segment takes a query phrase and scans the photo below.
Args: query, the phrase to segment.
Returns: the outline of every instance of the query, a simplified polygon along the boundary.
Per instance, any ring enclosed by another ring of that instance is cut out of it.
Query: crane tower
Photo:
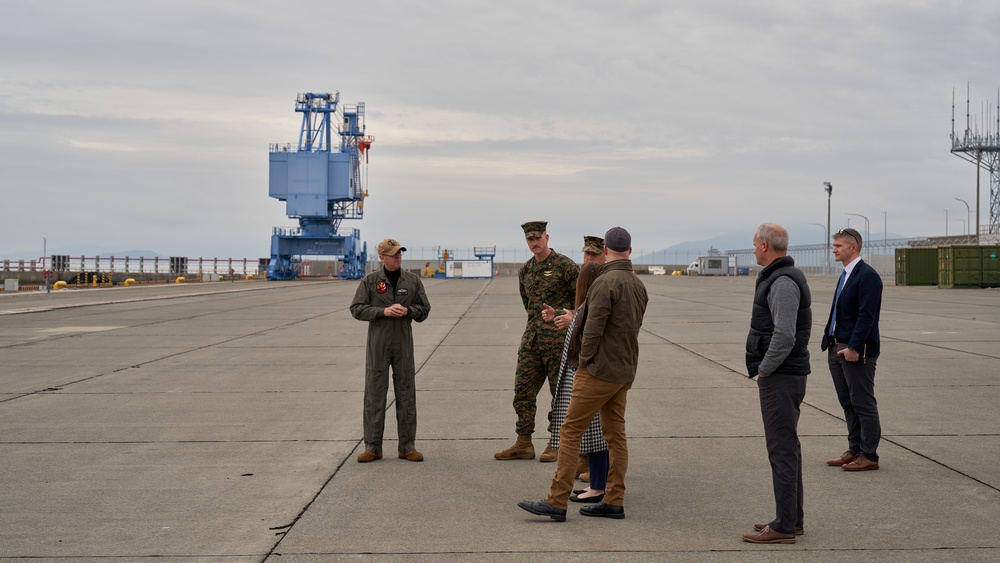
[[[365,106],[362,101],[352,106],[340,105],[340,93],[299,93],[296,99],[295,111],[303,114],[298,143],[271,144],[269,153],[269,196],[286,203],[286,216],[300,220],[297,228],[274,228],[271,241],[271,254],[267,274],[269,280],[294,279],[298,274],[298,256],[332,256],[342,260],[339,276],[355,280],[363,276],[367,257],[367,246],[361,240],[359,228],[345,233],[337,232],[344,219],[360,220],[363,216],[363,205],[367,192],[367,151],[374,139],[365,134]],[[335,133],[340,139],[335,146]]]
[[[995,117],[990,115],[992,108],[984,104],[983,115],[975,118],[971,115],[968,91],[967,98],[966,127],[963,133],[958,136],[955,132],[955,108],[953,92],[952,117],[951,152],[964,159],[977,165],[976,194],[976,223],[975,230],[977,241],[981,234],[1000,235],[1000,90],[998,90],[996,113]],[[980,199],[979,172],[983,170],[989,171],[990,191],[990,222],[986,229],[981,229],[979,223],[979,205]]]

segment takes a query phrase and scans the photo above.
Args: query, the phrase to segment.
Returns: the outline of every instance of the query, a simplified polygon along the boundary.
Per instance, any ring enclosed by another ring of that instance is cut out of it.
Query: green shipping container
[[[940,288],[1000,287],[1000,247],[994,246],[962,245],[964,246],[938,247],[939,282]]]
[[[896,248],[895,253],[895,281],[897,286],[918,286],[937,285],[939,271],[938,250],[935,246],[925,248]]]
[[[983,246],[982,251],[983,277],[983,287],[992,287],[990,288],[1000,287],[1000,246]]]

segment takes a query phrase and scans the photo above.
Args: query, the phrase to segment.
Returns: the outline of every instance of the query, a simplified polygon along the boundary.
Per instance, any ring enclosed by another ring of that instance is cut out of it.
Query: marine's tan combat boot
[[[584,473],[589,473],[589,463],[587,455],[581,455],[578,462],[578,466],[575,473],[575,477],[578,478]]]
[[[551,448],[551,443],[549,442],[543,452],[539,457],[539,462],[553,462],[557,461],[558,453],[557,451]]]
[[[495,459],[500,460],[529,460],[535,458],[534,448],[532,443],[531,436],[526,436],[518,435],[517,439],[514,445],[507,449],[494,454]]]

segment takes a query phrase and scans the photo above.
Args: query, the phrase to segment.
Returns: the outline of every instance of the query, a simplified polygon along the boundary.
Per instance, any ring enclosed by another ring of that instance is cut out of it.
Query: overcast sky
[[[147,249],[164,255],[266,257],[272,227],[297,224],[284,216],[284,204],[268,197],[268,143],[297,141],[300,119],[293,106],[297,92],[340,92],[343,103],[366,102],[371,148],[364,221],[353,223],[371,247],[387,235],[415,247],[523,247],[522,221],[548,219],[553,247],[582,247],[582,237],[620,224],[632,231],[634,248],[651,250],[731,232],[751,232],[764,220],[790,225],[794,243],[822,243],[827,204],[822,182],[833,182],[833,227],[846,226],[848,212],[863,214],[871,220],[871,231],[918,235],[944,235],[947,208],[950,234],[962,232],[966,201],[975,209],[975,166],[949,153],[953,88],[956,92],[958,129],[964,128],[966,84],[971,82],[973,114],[995,118],[1000,71],[1000,2],[984,1],[584,1],[182,1],[0,1],[0,254],[41,255],[42,246],[113,251]],[[984,177],[982,222],[989,218],[988,175]]]

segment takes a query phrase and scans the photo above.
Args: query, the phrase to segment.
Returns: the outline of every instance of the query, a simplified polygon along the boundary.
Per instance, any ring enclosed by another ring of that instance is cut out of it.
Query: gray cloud
[[[414,246],[522,245],[518,224],[531,218],[550,219],[555,243],[622,223],[648,248],[753,228],[763,220],[797,224],[826,221],[822,181],[834,182],[834,223],[850,211],[888,220],[890,230],[915,235],[944,234],[944,208],[961,218],[959,196],[973,204],[975,169],[948,153],[952,88],[958,88],[960,124],[964,122],[965,83],[972,82],[973,110],[997,97],[1000,8],[993,3],[842,2],[823,6],[799,2],[520,2],[212,3],[58,2],[7,2],[0,30],[0,189],[3,193],[0,254],[35,248],[39,238],[192,255],[266,256],[271,226],[292,224],[280,203],[267,197],[267,144],[296,140],[300,120],[292,104],[296,92],[341,90],[342,100],[367,102],[369,133],[373,134],[366,219],[357,225],[370,242],[390,233]]]

